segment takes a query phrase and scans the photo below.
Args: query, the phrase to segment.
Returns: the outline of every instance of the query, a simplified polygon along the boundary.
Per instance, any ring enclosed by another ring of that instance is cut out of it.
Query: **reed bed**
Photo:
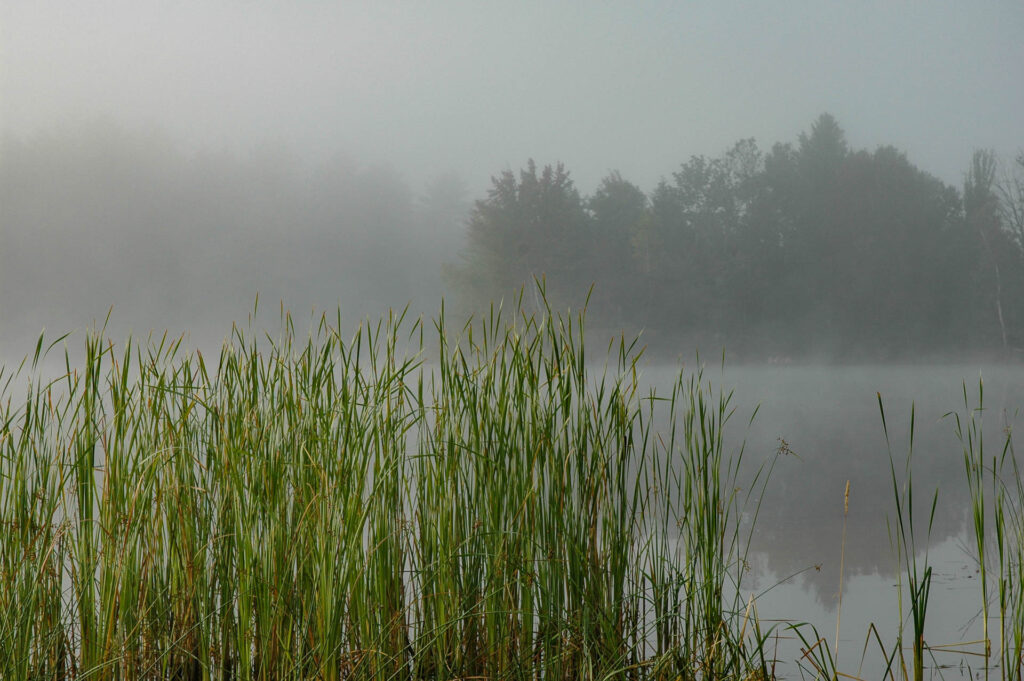
[[[0,679],[202,679],[765,679],[774,676],[754,603],[743,596],[746,546],[769,470],[751,481],[739,481],[742,451],[728,452],[722,433],[732,414],[729,394],[715,393],[701,372],[680,375],[668,396],[642,392],[636,341],[613,342],[596,370],[585,353],[583,316],[516,311],[497,310],[450,333],[443,312],[431,326],[395,315],[342,338],[340,319],[323,319],[303,341],[285,314],[276,340],[237,327],[214,364],[176,339],[114,345],[100,330],[86,338],[84,360],[49,381],[33,380],[24,394],[6,387],[0,397]],[[41,339],[28,374],[46,351]]]
[[[1001,678],[1018,681],[1024,677],[1024,478],[1017,463],[1010,424],[1004,422],[1003,437],[995,454],[987,453],[982,425],[986,410],[984,403],[984,384],[979,381],[976,403],[968,397],[967,383],[963,384],[964,413],[950,414],[955,420],[955,432],[963,447],[963,458],[971,502],[969,523],[973,534],[980,579],[985,663],[984,678],[989,679],[993,668],[998,669]]]
[[[595,361],[585,352],[583,314],[526,313],[520,303],[450,330],[443,310],[431,325],[394,314],[343,338],[340,318],[323,318],[303,340],[283,311],[277,338],[236,327],[214,363],[168,338],[116,345],[100,330],[87,336],[81,362],[64,350],[64,372],[43,381],[38,363],[66,339],[44,344],[15,372],[0,366],[0,680],[363,680],[776,679],[771,649],[779,636],[796,637],[806,649],[795,670],[802,679],[859,678],[839,671],[833,648],[809,623],[765,628],[744,585],[750,539],[776,459],[743,467],[744,451],[725,444],[734,414],[731,394],[715,390],[702,370],[679,373],[666,395],[643,390],[638,340],[618,339]],[[1024,490],[1009,427],[994,456],[982,440],[983,389],[974,407],[964,390],[964,414],[953,416],[963,452],[980,575],[985,675],[1020,681],[1024,665]],[[888,679],[921,679],[932,653],[925,634],[932,571],[915,533],[912,475],[913,409],[908,454],[901,474],[889,453],[895,508],[890,534],[910,610],[905,633],[901,587],[898,638],[888,649],[871,626]],[[930,529],[937,498],[932,496],[923,529]]]

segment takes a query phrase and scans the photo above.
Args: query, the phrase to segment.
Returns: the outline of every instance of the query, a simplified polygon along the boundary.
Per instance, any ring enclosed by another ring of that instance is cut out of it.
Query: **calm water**
[[[966,534],[969,502],[964,473],[963,454],[949,411],[965,414],[963,384],[966,380],[969,404],[977,407],[979,378],[984,380],[984,434],[988,457],[1001,453],[1004,429],[1014,421],[1015,410],[1024,408],[1024,367],[989,365],[851,367],[793,366],[734,367],[704,372],[713,382],[734,390],[733,447],[745,436],[749,468],[770,458],[784,440],[793,454],[781,457],[768,488],[753,540],[752,578],[743,592],[762,593],[757,606],[762,619],[810,623],[834,647],[838,615],[840,671],[856,675],[871,623],[876,626],[888,650],[895,640],[899,619],[896,556],[888,537],[887,520],[895,521],[895,505],[888,453],[876,394],[882,394],[892,451],[901,481],[909,445],[911,406],[915,411],[913,479],[915,513],[925,520],[936,489],[939,499],[929,543],[924,525],[919,528],[920,549],[927,545],[934,574],[924,639],[933,647],[981,639],[981,591],[972,549],[973,535]],[[981,658],[945,651],[935,655],[945,678],[958,678],[981,666]],[[646,373],[653,384],[666,387],[677,367],[652,367]],[[850,482],[843,576],[839,573],[843,546],[844,488]],[[780,659],[799,657],[799,645],[791,639],[780,641]],[[874,662],[882,656],[873,637],[866,656]],[[866,664],[862,675],[873,679],[880,670]],[[756,405],[761,405],[752,427],[745,427]],[[980,652],[981,644],[958,646]],[[797,675],[791,662],[788,676]],[[842,609],[838,610],[841,585]]]

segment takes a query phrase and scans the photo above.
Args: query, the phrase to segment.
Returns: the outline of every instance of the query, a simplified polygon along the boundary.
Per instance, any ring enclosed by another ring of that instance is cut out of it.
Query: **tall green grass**
[[[878,393],[878,402],[889,459],[895,506],[895,521],[887,521],[890,540],[896,552],[898,583],[897,591],[899,624],[896,645],[888,662],[889,672],[898,659],[903,678],[923,681],[926,647],[925,634],[926,617],[931,593],[933,570],[928,558],[928,540],[931,534],[938,500],[938,489],[933,493],[927,518],[924,550],[919,547],[920,520],[915,524],[915,515],[920,513],[914,502],[912,468],[915,428],[915,407],[911,406],[907,452],[901,484],[892,451],[882,398]],[[910,612],[909,619],[911,626],[911,669],[908,671],[903,649],[904,633],[904,579],[905,579]]]
[[[991,623],[995,622],[998,647],[996,662],[1002,678],[1018,681],[1024,677],[1024,479],[1016,461],[1011,425],[1005,425],[998,453],[986,455],[983,426],[984,407],[984,384],[979,380],[976,405],[968,397],[967,384],[963,384],[964,414],[954,413],[955,432],[963,447],[963,458],[971,502],[970,516],[979,566],[985,661],[985,679],[989,678],[992,654]],[[992,613],[993,596],[996,604],[996,612]]]
[[[583,316],[498,309],[452,333],[443,312],[432,326],[396,314],[342,338],[340,319],[324,319],[302,340],[285,314],[276,340],[237,327],[214,363],[170,338],[114,346],[100,330],[86,338],[84,360],[49,382],[32,381],[23,396],[0,392],[0,679],[710,679],[771,678],[766,636],[743,589],[749,534],[769,470],[752,481],[739,480],[742,451],[730,454],[723,433],[732,413],[730,394],[715,393],[702,373],[680,376],[669,396],[641,392],[639,343],[623,339],[609,346],[597,369],[585,349]]]
[[[340,318],[322,318],[304,338],[283,311],[276,338],[236,327],[214,362],[168,337],[114,345],[101,330],[86,337],[81,362],[64,352],[64,372],[43,378],[40,361],[65,339],[39,344],[21,369],[0,371],[0,679],[248,680],[253,679],[773,679],[776,667],[768,648],[775,631],[763,626],[744,582],[751,536],[775,458],[745,478],[744,448],[732,449],[725,434],[737,425],[731,393],[715,390],[704,369],[679,374],[666,394],[644,391],[638,340],[618,339],[596,358],[586,350],[583,315],[529,314],[516,304],[452,329],[443,309],[433,324],[392,315],[343,338]],[[1024,663],[1024,490],[1008,428],[995,456],[985,453],[981,424],[983,391],[958,417],[980,572],[986,645],[986,672],[1019,681]],[[932,573],[915,528],[911,457],[914,426],[912,414],[907,462],[900,473],[889,450],[896,515],[890,529],[909,596],[910,663],[903,658],[903,600],[898,641],[884,658],[886,678],[923,678],[928,650],[924,636]],[[827,643],[811,626],[788,627],[807,647],[797,669],[802,677],[833,679],[843,676]]]

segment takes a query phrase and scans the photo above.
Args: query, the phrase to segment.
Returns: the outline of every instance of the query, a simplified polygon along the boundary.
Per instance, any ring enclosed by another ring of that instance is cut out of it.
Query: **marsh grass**
[[[113,345],[101,329],[86,338],[81,362],[64,350],[64,372],[43,380],[40,362],[66,339],[39,343],[20,368],[0,371],[0,679],[181,680],[590,679],[775,679],[771,640],[794,635],[804,646],[796,668],[802,679],[858,678],[839,671],[836,649],[809,624],[765,628],[744,582],[751,536],[779,452],[745,478],[744,449],[727,446],[726,429],[739,428],[730,393],[715,389],[704,368],[678,375],[667,393],[643,392],[638,340],[617,339],[597,360],[585,351],[583,314],[527,313],[521,300],[452,330],[443,309],[433,324],[392,314],[343,339],[340,318],[322,317],[304,340],[282,309],[277,338],[236,327],[214,363],[167,337]],[[1024,645],[1024,489],[1008,426],[998,455],[985,455],[981,424],[983,390],[955,419],[971,493],[988,661],[990,620],[997,625],[1000,678],[1021,680]],[[899,634],[888,650],[875,626],[869,628],[861,665],[873,640],[881,654],[885,678],[922,679],[929,649],[923,636],[932,580],[912,486],[913,410],[906,461],[900,468],[888,447],[895,513],[889,529],[900,570]],[[909,663],[904,654],[904,621],[909,625]],[[880,398],[883,434],[890,436]],[[910,602],[904,619],[903,582]]]
[[[711,679],[772,678],[767,638],[743,589],[747,545],[769,468],[749,482],[739,480],[742,454],[727,451],[723,432],[733,413],[728,393],[715,393],[702,373],[682,374],[667,397],[640,391],[638,342],[615,341],[596,372],[585,353],[583,315],[526,314],[520,306],[492,312],[452,333],[443,312],[432,326],[394,314],[343,339],[340,320],[323,318],[304,341],[284,313],[276,340],[236,327],[215,363],[168,337],[114,346],[100,329],[86,338],[84,361],[74,366],[65,350],[65,372],[51,381],[39,381],[34,368],[46,351],[40,338],[23,398],[12,395],[10,379],[0,397],[0,678],[5,679],[585,679]]]
[[[888,661],[889,671],[897,660],[903,677],[922,681],[927,647],[925,636],[926,617],[931,591],[933,570],[928,559],[928,543],[933,525],[938,499],[938,489],[933,493],[927,519],[923,553],[919,547],[917,525],[915,519],[916,508],[913,496],[912,458],[914,453],[915,407],[911,406],[907,453],[901,482],[892,451],[882,398],[878,393],[878,402],[883,431],[889,456],[891,478],[894,498],[895,521],[886,520],[890,539],[896,553],[898,584],[898,606],[899,623],[897,637],[892,656]],[[904,634],[904,579],[909,602],[909,621],[911,625],[911,668],[908,672],[903,650]]]
[[[997,663],[1003,679],[1020,680],[1024,674],[1024,480],[1016,461],[1011,424],[1005,424],[999,451],[989,458],[985,451],[984,432],[982,426],[984,412],[984,384],[979,380],[976,406],[968,397],[967,384],[963,384],[964,414],[949,414],[955,419],[955,432],[962,445],[966,479],[971,498],[970,523],[973,531],[979,569],[985,664],[985,679],[989,678],[992,653],[990,622],[995,622],[999,645]],[[996,602],[996,612],[992,613],[993,594]],[[995,581],[995,594],[992,590],[993,577]]]

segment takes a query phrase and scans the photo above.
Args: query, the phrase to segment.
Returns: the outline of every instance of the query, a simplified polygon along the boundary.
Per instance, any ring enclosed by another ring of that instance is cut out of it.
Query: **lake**
[[[907,455],[912,404],[915,412],[913,486],[916,517],[926,519],[934,492],[939,491],[929,547],[934,574],[924,638],[932,647],[980,640],[981,595],[972,534],[967,534],[970,510],[962,447],[955,434],[952,411],[965,416],[964,381],[970,406],[977,406],[979,379],[984,380],[984,438],[988,458],[1001,453],[1005,428],[1012,426],[1017,408],[1024,408],[1024,366],[951,364],[947,365],[869,366],[758,365],[706,369],[705,377],[733,391],[736,412],[731,422],[734,451],[744,437],[747,475],[783,447],[791,453],[780,456],[768,486],[752,540],[752,592],[760,594],[758,609],[761,619],[811,623],[833,647],[839,613],[839,671],[855,674],[872,623],[889,649],[895,639],[898,620],[897,559],[886,526],[896,519],[890,461],[878,403],[879,392],[883,401],[893,457],[901,484]],[[957,668],[943,673],[954,678],[960,665],[980,668],[981,658],[957,652],[936,653],[938,664]],[[646,371],[652,384],[666,390],[679,367],[652,366]],[[780,641],[781,658],[788,661],[799,655],[799,640]],[[844,493],[848,481],[850,492],[843,553]],[[873,638],[867,656],[873,662],[882,656]],[[920,548],[926,546],[927,526],[918,527]],[[759,404],[756,418],[748,429],[749,416]],[[981,644],[956,647],[979,652]],[[843,607],[838,613],[840,587]]]

